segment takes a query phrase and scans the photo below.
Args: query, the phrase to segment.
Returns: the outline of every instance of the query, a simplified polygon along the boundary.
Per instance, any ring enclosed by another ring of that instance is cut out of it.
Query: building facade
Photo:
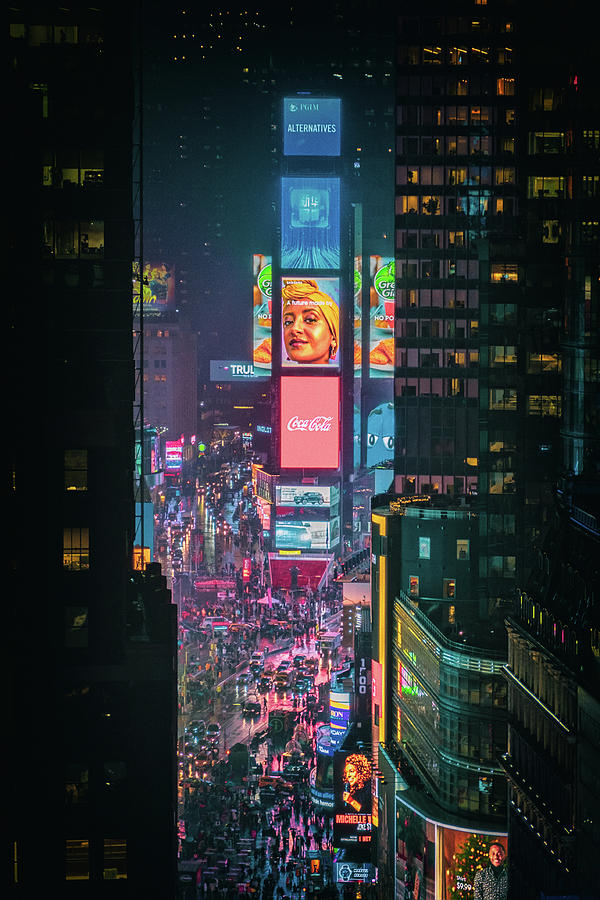
[[[134,574],[134,383],[131,270],[134,248],[132,196],[133,46],[134,20],[128,3],[116,11],[103,5],[80,13],[30,4],[11,12],[9,106],[12,210],[9,225],[12,264],[19,273],[9,306],[11,375],[19,387],[10,392],[9,412],[12,458],[8,595],[14,599],[9,617],[7,823],[11,848],[10,883],[14,896],[35,897],[43,889],[61,896],[100,897],[119,889],[128,896],[173,897],[176,889],[176,619],[160,570]]]
[[[562,892],[591,900],[597,892],[597,865],[600,842],[596,812],[600,798],[598,779],[600,720],[599,672],[598,557],[599,546],[598,503],[590,500],[591,483],[576,479],[569,489],[559,491],[555,516],[538,548],[538,566],[522,594],[514,614],[508,618],[509,655],[506,668],[509,714],[508,748],[504,762],[509,781],[509,824],[514,887],[510,897],[537,898],[543,890],[548,895]]]
[[[378,861],[382,884],[399,891],[414,890],[417,878],[432,897],[451,896],[450,889],[472,889],[475,865],[486,859],[489,840],[501,840],[506,847],[506,780],[499,761],[506,745],[505,635],[501,623],[479,607],[477,584],[478,523],[476,514],[464,503],[426,495],[386,496],[372,510],[373,740],[382,781],[378,795]],[[466,871],[457,860],[474,854],[473,870]]]

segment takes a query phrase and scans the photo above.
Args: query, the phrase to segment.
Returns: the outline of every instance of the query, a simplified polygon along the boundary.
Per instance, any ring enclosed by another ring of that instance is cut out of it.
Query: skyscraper
[[[10,198],[9,242],[14,276],[8,304],[11,342],[8,368],[15,387],[8,392],[12,475],[8,512],[10,527],[8,718],[9,750],[7,822],[12,851],[11,884],[21,897],[37,896],[42,888],[63,896],[71,888],[79,896],[104,896],[118,879],[132,896],[172,897],[175,887],[176,619],[160,569],[133,572],[134,512],[134,387],[131,268],[134,250],[132,198],[133,30],[132,8],[99,6],[79,13],[31,4],[11,12],[9,112]]]
[[[555,659],[561,648],[551,642],[559,615],[567,615],[564,599],[547,595],[572,554],[582,583],[589,583],[589,572],[581,562],[583,532],[571,529],[567,551],[567,515],[542,546],[549,559],[545,578],[537,572],[536,547],[553,517],[553,489],[563,466],[573,474],[587,503],[577,504],[589,529],[598,529],[588,498],[598,469],[598,108],[590,43],[577,19],[552,6],[487,3],[428,4],[399,17],[397,34],[397,146],[396,147],[396,492],[403,497],[373,508],[374,683],[379,678],[379,710],[384,715],[380,767],[390,792],[405,800],[421,821],[408,814],[399,832],[389,817],[383,824],[387,872],[392,871],[394,839],[399,838],[409,885],[414,877],[437,879],[437,863],[426,873],[438,835],[425,813],[432,802],[445,808],[448,822],[449,800],[464,820],[488,803],[498,812],[499,751],[505,739],[496,727],[490,770],[476,785],[469,755],[482,773],[486,741],[473,739],[469,719],[482,700],[481,684],[472,697],[463,694],[464,709],[458,709],[458,746],[440,723],[451,700],[453,669],[470,669],[468,643],[481,671],[492,672],[494,706],[506,706],[499,682],[501,662],[509,653],[502,615],[513,608],[520,585],[533,585],[509,618],[510,658],[506,673],[508,679],[509,749],[504,766],[508,776],[512,835],[539,833],[539,847],[528,840],[516,854],[514,898],[526,889],[567,890],[567,882],[552,878],[546,852],[556,857],[559,844],[572,873],[581,870],[587,838],[574,850],[568,830],[582,822],[587,805],[570,804],[567,794],[589,776],[589,737],[596,725],[595,700],[574,673]],[[442,548],[450,525],[439,523],[436,529],[426,496],[437,495],[441,518],[473,514],[470,571],[457,574],[450,603],[446,587],[451,573],[463,571],[440,550],[431,582],[434,535]],[[567,614],[579,639],[581,657],[593,657],[595,601],[583,587],[577,609]],[[557,803],[554,789],[548,792],[566,835],[547,826],[542,812],[551,817],[545,794],[554,762],[557,772],[577,758],[581,767],[571,780],[564,773]],[[477,843],[467,843],[453,858],[454,889],[468,889],[470,852],[479,853]],[[440,783],[446,764],[464,781],[467,796],[451,798]],[[422,518],[420,535],[405,547],[409,520]],[[577,716],[586,717],[580,726],[579,752],[564,747],[577,739]],[[424,698],[425,717],[414,715],[414,698]],[[396,782],[408,765],[409,787]],[[440,660],[440,682],[428,654]],[[556,697],[571,697],[557,714]],[[459,615],[464,627],[453,631]]]

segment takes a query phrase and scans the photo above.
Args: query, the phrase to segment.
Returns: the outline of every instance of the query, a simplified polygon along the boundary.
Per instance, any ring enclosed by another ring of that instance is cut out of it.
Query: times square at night
[[[417,900],[590,900],[598,896],[599,807],[598,344],[600,150],[597,70],[584,8],[493,0],[399,6],[387,2],[165,7],[153,1],[86,8],[23,3],[9,10],[11,188],[11,379],[32,389],[11,392],[10,597],[8,852],[10,895],[205,898]]]

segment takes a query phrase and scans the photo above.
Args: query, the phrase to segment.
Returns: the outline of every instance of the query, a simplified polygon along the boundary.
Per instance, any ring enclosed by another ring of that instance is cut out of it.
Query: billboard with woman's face
[[[282,304],[282,367],[287,368],[314,366],[339,368],[340,351],[339,304],[339,279],[332,277],[283,277],[281,290]]]

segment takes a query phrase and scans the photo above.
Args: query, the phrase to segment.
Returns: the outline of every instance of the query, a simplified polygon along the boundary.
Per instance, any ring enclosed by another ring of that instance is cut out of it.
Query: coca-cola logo
[[[291,432],[299,431],[320,432],[327,432],[331,431],[333,419],[333,416],[316,416],[311,419],[301,419],[297,416],[292,416],[287,423],[287,430]]]

